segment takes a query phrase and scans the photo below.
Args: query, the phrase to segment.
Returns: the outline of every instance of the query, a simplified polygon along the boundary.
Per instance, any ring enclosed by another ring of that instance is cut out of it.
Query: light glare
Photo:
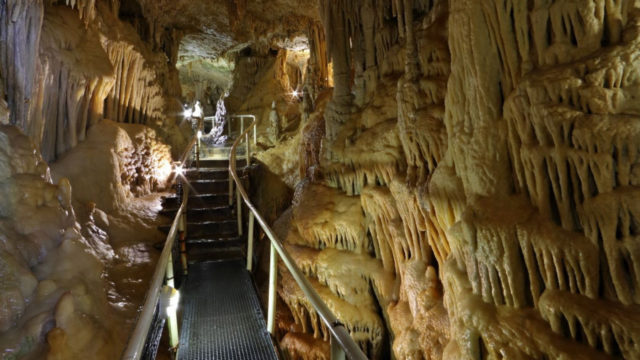
[[[184,175],[184,169],[182,165],[180,164],[179,164],[175,166],[175,171],[176,175]]]
[[[290,94],[291,97],[296,99],[300,98],[303,94],[303,92],[296,89],[295,88]]]

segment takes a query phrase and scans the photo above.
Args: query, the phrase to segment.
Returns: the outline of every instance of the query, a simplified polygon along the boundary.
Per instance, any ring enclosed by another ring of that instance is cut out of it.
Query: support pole
[[[257,143],[257,125],[258,124],[254,125],[253,130],[253,140],[255,146]],[[255,121],[255,116],[254,119]]]
[[[270,250],[270,259],[269,282],[268,307],[267,329],[271,335],[275,335],[275,319],[276,307],[277,285],[278,270],[277,266],[278,260],[278,254],[275,246],[271,243]]]
[[[250,148],[249,134],[248,133],[245,135],[246,151],[246,166],[249,166],[251,157]]]
[[[166,313],[167,324],[169,336],[169,343],[172,350],[178,349],[179,341],[179,333],[177,317],[177,311],[179,303],[179,293],[176,289],[171,286],[167,286],[165,285],[162,290],[163,301],[160,303],[165,305]]]
[[[254,224],[255,218],[253,212],[249,211],[249,219],[247,239],[247,269],[250,273],[252,270],[253,257],[254,237]]]
[[[171,255],[169,255],[169,259],[167,265],[165,273],[165,283],[172,288],[175,287],[174,273],[173,264],[173,260]]]
[[[238,235],[241,236],[243,235],[242,226],[242,201],[240,192],[236,186],[236,193],[237,213],[237,217]]]
[[[186,276],[188,273],[188,264],[186,244],[186,214],[182,213],[180,218],[178,227],[179,231],[179,241],[181,262],[183,274]],[[172,268],[172,264],[170,261],[170,265]],[[175,285],[171,285],[172,287]]]
[[[202,131],[198,130],[197,140],[196,147],[196,168],[198,172],[200,169],[200,140],[201,132]]]
[[[335,336],[331,336],[330,340],[331,350],[331,355],[330,359],[333,360],[346,360],[346,356],[343,349],[342,348],[334,337]]]
[[[231,174],[230,170],[229,173],[229,180],[228,178],[229,186],[229,206],[232,206],[233,204],[233,187],[234,189],[233,182],[234,184]]]

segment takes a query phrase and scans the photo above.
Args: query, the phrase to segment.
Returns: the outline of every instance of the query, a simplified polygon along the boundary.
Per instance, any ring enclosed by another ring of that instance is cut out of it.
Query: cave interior
[[[254,115],[256,131],[246,136],[252,163],[241,170],[251,200],[309,283],[368,359],[446,360],[527,359],[640,359],[640,0],[0,0],[0,360],[120,359],[128,348],[185,185],[203,199],[206,182],[182,175],[181,156],[197,149],[228,154],[230,145],[249,125],[233,115]],[[251,276],[264,309],[270,306],[269,293],[274,295],[275,321],[270,337],[283,360],[331,359],[331,331],[283,261],[270,265],[270,241],[245,208],[240,212],[230,205],[225,222],[217,220],[214,207],[185,210],[187,234],[234,231],[239,257],[249,253],[246,232],[251,230]],[[161,338],[157,359],[175,358],[168,328]],[[215,178],[223,194],[231,180],[224,165]],[[277,286],[269,290],[270,266],[277,275]],[[230,194],[228,203],[240,206],[241,199]]]

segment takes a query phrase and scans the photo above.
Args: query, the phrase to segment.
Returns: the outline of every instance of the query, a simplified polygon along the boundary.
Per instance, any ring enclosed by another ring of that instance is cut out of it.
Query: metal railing
[[[232,134],[232,125],[230,120],[235,119],[240,119],[240,134],[244,133],[245,119],[251,119],[255,122],[255,115],[244,114],[246,115],[233,115],[228,118],[227,131],[227,136],[230,138]],[[215,116],[207,116],[203,118],[203,121],[213,121],[215,118]],[[254,144],[258,143],[257,142],[257,133],[254,127],[253,138]]]
[[[148,337],[155,317],[158,317],[156,311],[166,311],[167,324],[169,331],[169,342],[171,347],[176,349],[179,341],[179,336],[177,316],[177,310],[179,299],[179,293],[175,288],[172,250],[177,236],[179,236],[180,244],[181,262],[183,273],[186,274],[186,265],[185,240],[187,203],[189,196],[189,189],[187,185],[183,191],[180,206],[173,221],[161,254],[150,282],[150,287],[133,332],[122,357],[123,360],[138,360],[144,355]],[[196,163],[199,167],[199,145],[195,135],[180,158],[180,169],[185,169],[189,157],[195,146],[195,157]],[[172,185],[178,176],[183,176],[176,166],[167,183]]]
[[[283,262],[329,331],[331,338],[331,359],[344,359],[345,355],[351,360],[362,360],[367,358],[361,349],[353,340],[344,326],[328,307],[296,264],[284,247],[282,243],[275,235],[270,227],[251,201],[236,172],[236,150],[243,138],[247,144],[247,166],[250,162],[249,139],[249,130],[254,129],[254,140],[256,124],[254,116],[253,121],[235,141],[231,149],[229,165],[229,173],[236,185],[236,196],[238,205],[238,224],[241,229],[241,217],[239,209],[241,208],[241,196],[249,210],[248,238],[247,251],[247,270],[252,271],[253,255],[253,227],[256,219],[271,242],[270,254],[267,329],[273,335],[275,331],[275,319],[277,288],[277,268],[278,258],[281,258]]]

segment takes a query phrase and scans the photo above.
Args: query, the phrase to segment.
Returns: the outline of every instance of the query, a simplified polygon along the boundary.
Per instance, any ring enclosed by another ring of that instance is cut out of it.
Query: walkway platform
[[[182,360],[262,360],[279,359],[269,334],[266,329],[266,323],[250,276],[241,260],[223,260],[197,263],[190,265],[187,279],[181,290],[182,306],[183,310],[180,341],[177,359]]]

